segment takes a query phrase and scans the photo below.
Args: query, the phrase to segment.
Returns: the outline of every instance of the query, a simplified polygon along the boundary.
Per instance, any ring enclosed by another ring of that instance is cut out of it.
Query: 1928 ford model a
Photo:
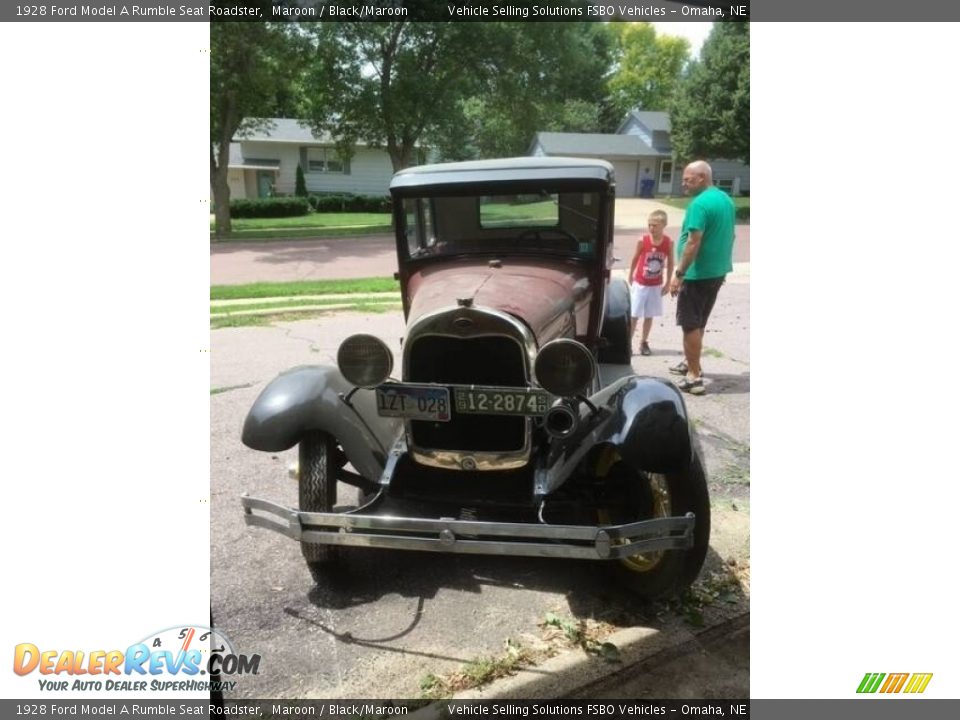
[[[248,496],[242,498],[247,523],[273,529],[300,541],[303,554],[317,581],[342,545],[433,551],[603,560],[640,595],[651,598],[681,591],[695,579],[707,551],[710,523],[709,500],[699,447],[680,392],[667,381],[627,374],[603,386],[598,363],[630,363],[628,294],[624,280],[611,280],[614,184],[612,167],[606,162],[563,158],[522,158],[414,167],[397,173],[391,182],[402,303],[407,325],[398,380],[390,348],[373,335],[352,335],[339,346],[336,366],[303,366],[283,373],[262,390],[242,428],[245,445],[273,453],[299,445],[299,510]],[[338,481],[361,489],[361,506],[334,510]]]

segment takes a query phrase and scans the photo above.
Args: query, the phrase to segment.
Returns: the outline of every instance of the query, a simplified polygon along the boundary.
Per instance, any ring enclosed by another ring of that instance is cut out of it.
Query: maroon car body
[[[250,447],[272,453],[299,445],[299,509],[244,496],[247,524],[270,528],[298,540],[311,571],[322,582],[341,546],[371,546],[427,551],[521,555],[604,560],[638,593],[651,598],[686,588],[701,568],[709,540],[709,500],[696,436],[680,392],[665,380],[631,374],[627,284],[611,277],[615,182],[611,165],[601,161],[564,158],[519,158],[417,167],[396,173],[391,183],[400,288],[407,326],[397,380],[392,353],[382,341],[369,335],[353,335],[340,346],[337,366],[304,366],[283,374],[266,387],[248,414],[242,440]],[[363,496],[359,507],[337,508],[337,482],[358,486]]]
[[[598,302],[588,269],[548,258],[537,261],[532,258],[501,259],[492,265],[486,258],[456,260],[438,267],[425,268],[406,275],[402,296],[407,299],[407,322],[412,322],[424,315],[456,304],[466,298],[475,306],[489,307],[524,319],[540,344],[557,337],[585,337],[588,333],[591,307]]]

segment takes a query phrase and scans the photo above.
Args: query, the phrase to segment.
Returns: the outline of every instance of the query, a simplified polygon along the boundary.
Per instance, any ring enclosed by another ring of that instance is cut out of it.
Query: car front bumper
[[[269,501],[244,495],[241,500],[246,524],[270,529],[299,541],[308,543],[456,553],[609,560],[660,550],[685,549],[693,546],[694,515],[653,519],[618,525],[590,526],[475,521],[446,518],[433,519],[366,514],[304,512]]]

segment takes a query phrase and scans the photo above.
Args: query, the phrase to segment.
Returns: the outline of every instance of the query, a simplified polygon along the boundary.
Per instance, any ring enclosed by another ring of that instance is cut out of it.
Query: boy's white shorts
[[[659,317],[663,315],[663,305],[661,291],[661,286],[647,286],[636,283],[631,283],[630,289],[631,301],[631,317],[638,318]]]

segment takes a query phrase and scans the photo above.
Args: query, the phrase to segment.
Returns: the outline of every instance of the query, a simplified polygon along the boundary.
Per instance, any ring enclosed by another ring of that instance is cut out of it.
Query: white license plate
[[[443,387],[401,384],[384,384],[376,387],[376,394],[378,414],[382,416],[442,422],[448,422],[450,418],[450,405],[449,390]]]
[[[480,389],[472,388],[455,388],[454,392],[456,412],[467,414],[506,415],[539,416],[546,414],[552,400],[550,394],[542,390],[528,389],[493,388]]]

